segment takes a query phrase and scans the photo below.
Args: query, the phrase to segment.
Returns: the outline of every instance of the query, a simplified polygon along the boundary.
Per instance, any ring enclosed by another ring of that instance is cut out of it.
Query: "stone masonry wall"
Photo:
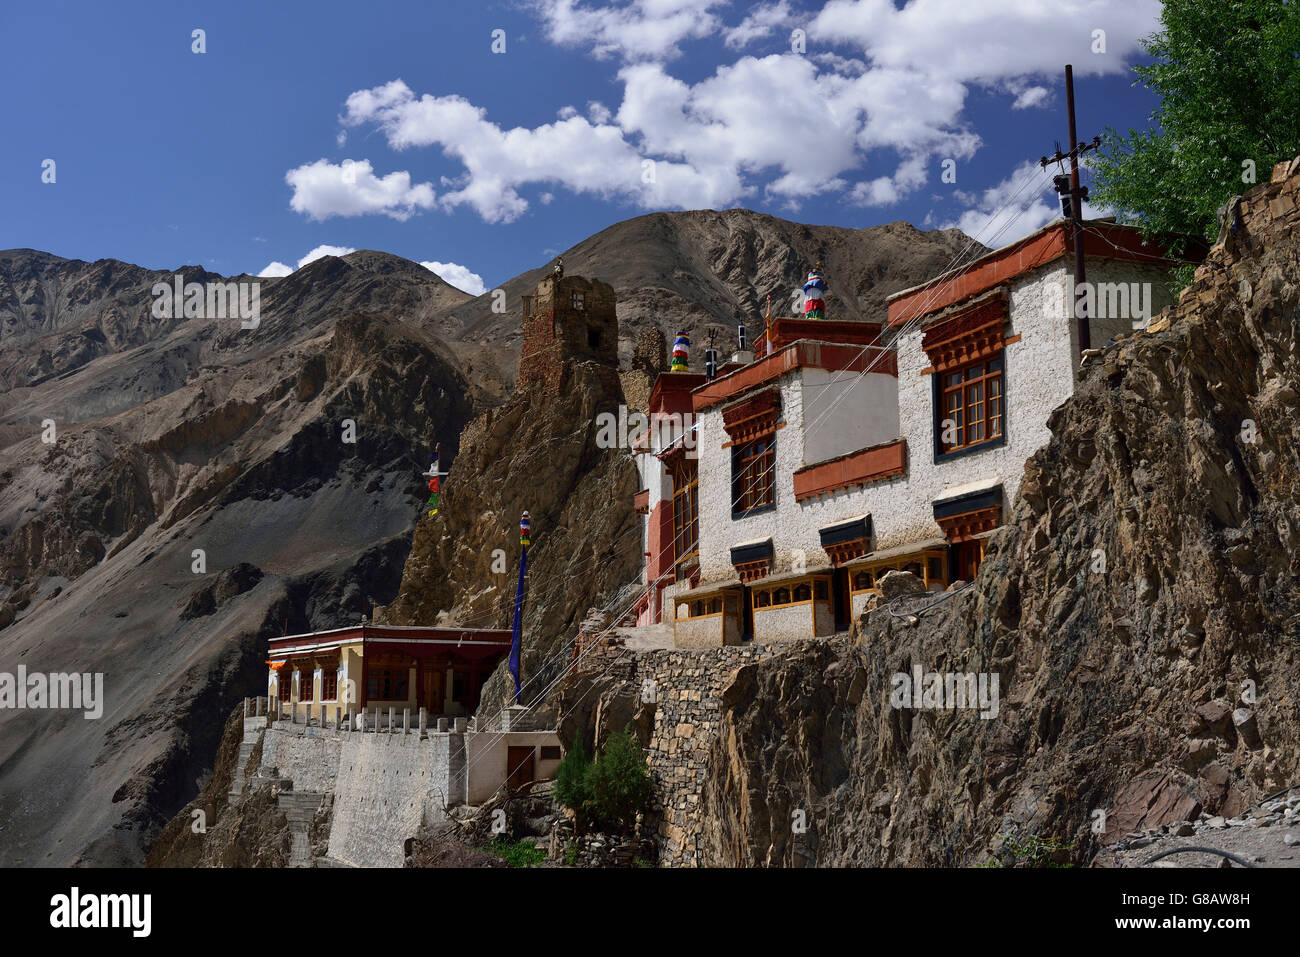
[[[636,656],[638,686],[644,688],[645,679],[653,679],[656,702],[654,725],[648,752],[648,765],[655,783],[655,816],[660,866],[695,866],[698,853],[699,805],[708,753],[719,726],[722,693],[740,667],[770,656],[774,650],[762,646],[726,647],[703,649],[650,651]]]

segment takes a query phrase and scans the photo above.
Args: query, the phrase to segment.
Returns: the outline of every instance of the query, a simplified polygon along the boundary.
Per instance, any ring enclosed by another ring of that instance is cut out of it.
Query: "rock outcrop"
[[[542,385],[517,391],[502,406],[483,413],[464,430],[458,456],[447,479],[438,514],[418,523],[397,599],[387,611],[389,621],[399,624],[436,621],[471,627],[511,627],[519,558],[519,517],[529,510],[532,530],[522,644],[523,701],[530,704],[545,695],[570,661],[569,646],[590,606],[618,606],[618,593],[638,576],[641,561],[639,528],[632,507],[638,477],[626,449],[598,447],[599,414],[617,415],[623,397],[616,368],[595,362],[568,360],[559,395],[545,395]],[[501,711],[514,685],[503,664],[484,686],[478,714],[490,718]]]
[[[701,802],[701,856],[707,864],[972,866],[996,854],[1007,837],[1058,843],[1076,865],[1138,829],[1241,810],[1244,805],[1300,780],[1300,403],[1300,242],[1300,164],[1279,166],[1272,183],[1251,191],[1177,307],[1154,322],[1153,332],[1127,338],[1087,361],[1080,388],[1051,418],[1052,440],[1030,460],[1010,522],[992,539],[975,583],[910,622],[879,608],[856,624],[853,647],[840,655],[829,645],[806,645],[743,669],[729,688]],[[890,706],[891,678],[918,666],[928,671],[994,674],[1001,680],[998,713]],[[806,811],[807,832],[792,834],[791,809]]]

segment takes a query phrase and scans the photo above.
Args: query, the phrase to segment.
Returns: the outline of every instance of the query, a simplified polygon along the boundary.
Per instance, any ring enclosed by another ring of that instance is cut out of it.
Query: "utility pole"
[[[1058,147],[1054,156],[1041,158],[1040,165],[1043,169],[1050,163],[1070,158],[1070,172],[1068,176],[1061,175],[1054,178],[1055,190],[1063,196],[1068,192],[1069,202],[1064,214],[1073,221],[1074,270],[1075,312],[1080,353],[1091,348],[1089,323],[1086,300],[1079,301],[1085,289],[1085,268],[1082,205],[1088,194],[1086,187],[1080,187],[1078,158],[1083,153],[1099,147],[1101,138],[1096,135],[1090,143],[1081,145],[1077,141],[1072,65],[1066,64],[1065,71],[1070,148],[1068,153],[1062,153]]]

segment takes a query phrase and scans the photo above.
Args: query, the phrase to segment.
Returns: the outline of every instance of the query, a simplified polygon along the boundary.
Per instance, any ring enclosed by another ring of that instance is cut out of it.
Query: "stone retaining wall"
[[[698,813],[709,749],[718,729],[721,712],[721,695],[740,667],[770,656],[774,649],[762,646],[723,647],[704,649],[680,649],[646,652],[636,656],[637,683],[644,695],[646,678],[654,681],[655,709],[654,725],[648,753],[648,765],[655,783],[655,822],[661,866],[695,866],[697,858]]]

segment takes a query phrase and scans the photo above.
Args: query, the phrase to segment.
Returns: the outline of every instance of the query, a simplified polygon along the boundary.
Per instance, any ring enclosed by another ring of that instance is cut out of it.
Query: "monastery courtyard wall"
[[[421,824],[442,820],[451,797],[464,792],[466,777],[466,735],[463,731],[431,732],[423,739],[418,733],[342,731],[305,726],[284,720],[272,722],[264,733],[260,774],[292,779],[294,793],[334,795],[328,854],[331,859],[359,867],[402,867],[405,840],[415,835]],[[245,735],[262,733],[255,727]]]

